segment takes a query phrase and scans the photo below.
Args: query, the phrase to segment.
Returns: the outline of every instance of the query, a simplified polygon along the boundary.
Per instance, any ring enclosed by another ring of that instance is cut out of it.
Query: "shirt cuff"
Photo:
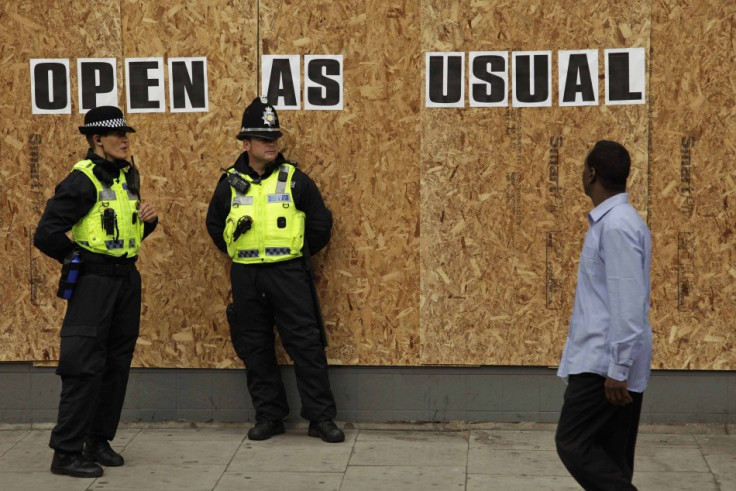
[[[624,381],[628,380],[628,378],[630,367],[616,364],[612,362],[609,365],[607,375],[610,378],[620,381]]]

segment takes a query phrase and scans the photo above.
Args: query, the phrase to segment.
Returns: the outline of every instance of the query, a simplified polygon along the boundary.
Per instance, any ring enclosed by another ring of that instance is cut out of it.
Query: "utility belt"
[[[57,293],[57,297],[67,300],[71,298],[78,282],[83,275],[124,276],[136,269],[135,259],[124,263],[102,263],[88,262],[79,251],[75,251],[64,259]]]
[[[99,264],[84,262],[81,269],[82,274],[102,275],[113,276],[124,276],[137,268],[134,261],[133,262],[121,263]]]

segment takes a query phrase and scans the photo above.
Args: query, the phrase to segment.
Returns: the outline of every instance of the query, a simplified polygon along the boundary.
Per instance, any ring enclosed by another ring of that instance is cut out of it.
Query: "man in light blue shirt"
[[[568,337],[557,374],[568,381],[556,436],[557,451],[564,464],[575,479],[587,490],[636,490],[632,483],[635,447],[643,394],[648,382],[652,355],[652,332],[649,324],[651,239],[648,227],[628,201],[626,183],[630,168],[629,152],[617,142],[599,141],[587,155],[582,176],[583,188],[595,207],[588,215],[589,225],[580,259],[575,297]]]

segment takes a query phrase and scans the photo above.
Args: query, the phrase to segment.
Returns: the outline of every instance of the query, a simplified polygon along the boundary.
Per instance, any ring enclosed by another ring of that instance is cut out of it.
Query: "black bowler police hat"
[[[84,126],[78,127],[80,132],[85,135],[100,134],[101,132],[116,131],[130,132],[134,134],[135,130],[129,126],[128,127],[122,112],[119,108],[112,106],[99,106],[88,111],[85,116],[84,121]]]
[[[247,137],[257,137],[269,140],[276,140],[282,136],[276,111],[268,102],[266,97],[255,98],[246,108],[243,113],[241,129],[237,136],[238,140],[243,140]]]

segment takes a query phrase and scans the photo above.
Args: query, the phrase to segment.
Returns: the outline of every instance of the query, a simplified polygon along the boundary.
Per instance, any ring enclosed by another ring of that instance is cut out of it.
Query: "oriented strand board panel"
[[[416,88],[421,86],[419,35],[419,4],[415,1],[384,2],[379,0],[342,2],[301,0],[290,2],[287,16],[282,1],[262,0],[260,4],[260,29],[264,54],[342,54],[344,58],[344,111],[281,111],[279,119],[286,132],[281,145],[286,156],[297,161],[319,186],[335,220],[331,244],[314,258],[319,288],[330,344],[327,350],[328,359],[334,364],[389,365],[414,365],[419,363],[419,331],[418,314],[419,282],[419,177],[418,156],[420,137],[417,115],[420,101]]]
[[[734,40],[736,36],[736,11],[732,2],[678,2],[669,0],[657,3],[653,9],[652,60],[653,109],[656,115],[652,123],[652,146],[651,221],[655,253],[652,271],[653,302],[652,321],[656,332],[654,366],[658,368],[689,369],[736,369],[736,336],[734,332],[734,308],[736,304],[736,253],[734,238],[734,221],[736,142],[736,77],[734,73]]]
[[[206,56],[209,93],[209,112],[181,113],[158,113],[128,115],[129,123],[138,130],[132,148],[142,174],[143,199],[151,202],[159,212],[159,228],[143,243],[139,264],[142,275],[144,301],[141,332],[134,363],[144,366],[209,367],[242,367],[231,346],[224,310],[230,294],[230,283],[226,271],[226,257],[215,248],[206,230],[205,219],[208,204],[221,173],[220,168],[232,165],[241,148],[235,136],[239,130],[243,108],[250,101],[257,82],[255,64],[258,38],[256,1],[196,0],[185,2],[166,0],[153,2],[124,0],[121,4],[123,57],[164,57],[164,63],[171,57]]]
[[[586,213],[593,207],[579,185],[583,159],[590,146],[599,139],[618,139],[630,149],[634,162],[629,190],[634,204],[646,217],[648,107],[642,106],[558,107],[557,52],[562,49],[599,49],[600,74],[603,69],[603,49],[619,47],[649,47],[649,2],[597,2],[595,10],[578,2],[476,1],[457,2],[423,1],[422,51],[552,51],[552,107],[530,108],[475,108],[447,109],[423,108],[422,113],[422,298],[421,302],[422,364],[556,365],[566,336],[576,277],[577,260],[587,225]],[[601,80],[599,95],[602,102],[605,88]]]
[[[225,278],[225,259],[212,245],[203,223],[207,205],[220,174],[219,168],[231,165],[240,148],[234,137],[240,126],[241,111],[257,84],[256,69],[257,21],[255,0],[235,2],[203,0],[186,2],[78,2],[71,9],[68,2],[45,2],[42,10],[33,2],[2,2],[0,26],[6,35],[0,48],[3,62],[0,83],[5,93],[19,93],[17,98],[4,98],[0,103],[0,116],[14,125],[3,125],[0,152],[3,161],[0,197],[0,227],[6,260],[0,266],[8,279],[0,288],[2,316],[0,331],[2,361],[52,361],[58,358],[58,332],[66,305],[54,295],[60,267],[32,247],[32,232],[55,185],[86,152],[86,144],[76,128],[84,118],[78,112],[76,59],[86,57],[116,57],[120,106],[125,108],[125,58],[206,56],[208,61],[209,113],[170,113],[168,104],[164,113],[127,115],[128,122],[137,129],[130,146],[142,173],[144,199],[154,203],[160,215],[159,229],[144,242],[139,265],[143,278],[143,310],[141,332],[134,362],[138,366],[181,367],[242,367],[231,348],[224,310],[230,288]],[[31,58],[66,58],[70,59],[72,114],[59,116],[31,115],[29,64]]]
[[[4,0],[0,2],[0,64],[0,86],[3,96],[0,100],[0,178],[0,238],[3,258],[0,267],[4,280],[0,286],[0,361],[55,360],[58,356],[58,332],[66,305],[55,296],[60,266],[32,247],[32,236],[47,200],[52,194],[55,186],[86,152],[86,144],[77,129],[81,118],[76,103],[76,59],[84,57],[119,57],[121,52],[120,23],[120,2],[107,0],[88,4],[80,2],[71,9],[67,1],[55,0],[41,3]],[[33,58],[69,58],[72,94],[72,115],[31,115],[29,60]]]
[[[223,0],[100,0],[93,4],[55,0],[42,2],[0,0],[0,119],[0,213],[0,271],[6,280],[0,287],[0,360],[53,364],[58,357],[58,332],[66,305],[54,296],[60,267],[31,247],[33,229],[55,185],[85,153],[84,139],[75,130],[83,118],[78,111],[77,58],[116,57],[120,106],[125,106],[125,58],[207,56],[209,113],[178,113],[166,112],[126,115],[138,132],[131,143],[142,174],[144,197],[159,209],[160,227],[144,244],[139,265],[144,281],[141,335],[133,363],[146,367],[241,368],[231,346],[223,308],[231,296],[225,257],[212,246],[203,220],[221,168],[231,165],[242,149],[235,137],[244,107],[259,93],[260,54],[344,55],[344,111],[282,111],[283,151],[316,181],[335,217],[332,242],[314,260],[330,345],[326,351],[332,365],[556,365],[567,333],[579,257],[591,205],[580,186],[583,157],[598,138],[618,139],[632,151],[633,163],[630,191],[632,202],[648,221],[653,233],[652,322],[655,333],[654,367],[670,369],[735,369],[733,323],[736,277],[733,214],[736,108],[733,66],[735,12],[730,2],[671,0],[596,1],[466,0],[329,1]],[[469,51],[552,51],[552,107],[431,109],[424,106],[426,51]],[[648,72],[646,105],[605,106],[603,49],[644,47]],[[31,115],[29,59],[66,57],[70,63],[72,115]],[[557,56],[560,49],[597,49],[599,106],[558,107]]]

